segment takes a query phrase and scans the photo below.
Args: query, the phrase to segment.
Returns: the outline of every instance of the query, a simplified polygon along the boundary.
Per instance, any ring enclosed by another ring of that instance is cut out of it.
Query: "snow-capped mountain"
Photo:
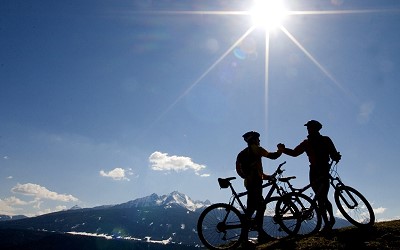
[[[68,210],[75,210],[82,209],[80,206],[76,205],[75,205]]]
[[[195,211],[210,205],[212,203],[208,200],[204,201],[194,201],[188,196],[177,191],[175,191],[167,195],[160,196],[154,193],[146,197],[140,198],[124,203],[115,206],[113,207],[124,208],[143,207],[147,207],[160,206],[166,208],[179,206],[184,208],[190,211]]]
[[[127,239],[131,241],[146,242],[155,242],[165,244],[199,246],[200,242],[197,233],[196,227],[198,218],[202,210],[209,202],[194,201],[184,194],[175,191],[167,195],[160,195],[154,194],[117,205],[107,205],[90,208],[81,208],[75,206],[67,210],[46,214],[40,216],[17,220],[0,222],[0,229],[12,229],[57,232],[73,234],[104,236],[109,238],[122,239]]]

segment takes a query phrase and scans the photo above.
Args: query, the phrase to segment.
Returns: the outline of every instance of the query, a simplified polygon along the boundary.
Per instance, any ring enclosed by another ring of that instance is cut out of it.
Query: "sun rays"
[[[162,118],[183,98],[184,97],[205,77],[228,55],[254,30],[255,27],[252,27],[244,33],[240,38],[233,43],[233,45],[226,50],[210,67],[192,83],[180,96],[176,98],[174,102],[170,105],[167,108],[157,119],[155,122],[159,121]]]
[[[271,1],[263,0],[255,0],[253,5],[251,9],[248,14],[252,19],[254,26],[263,28],[268,31],[280,26],[282,22],[288,14],[287,8],[283,5],[282,1],[276,0]]]
[[[278,2],[280,1],[256,0],[254,6],[248,10],[242,11],[145,11],[140,13],[150,14],[179,15],[232,15],[247,16],[254,22],[249,25],[249,29],[241,36],[225,51],[192,83],[176,98],[154,122],[153,125],[159,121],[183,98],[191,91],[222,61],[239,46],[241,42],[253,32],[258,32],[258,28],[263,25],[263,32],[265,32],[265,65],[264,69],[265,115],[265,124],[268,125],[268,100],[269,78],[269,34],[274,29],[282,31],[316,67],[320,71],[341,91],[355,103],[355,96],[343,87],[340,83],[305,47],[286,29],[282,23],[283,19],[289,19],[293,16],[304,15],[338,15],[361,14],[379,13],[388,12],[400,12],[398,9],[382,9],[352,10],[324,10],[294,11],[288,10],[283,6],[279,4],[275,5],[261,5],[261,3],[272,2]],[[266,12],[270,17],[266,19]]]

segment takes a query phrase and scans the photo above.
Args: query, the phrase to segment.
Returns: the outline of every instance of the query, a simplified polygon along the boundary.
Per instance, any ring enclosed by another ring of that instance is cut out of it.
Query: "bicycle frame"
[[[197,227],[201,241],[207,246],[213,249],[216,244],[226,244],[234,246],[238,246],[242,240],[250,235],[246,232],[255,231],[260,231],[261,228],[253,222],[249,215],[248,210],[241,198],[249,194],[249,191],[241,192],[237,192],[230,181],[237,177],[229,177],[227,178],[218,178],[219,186],[224,189],[230,189],[232,195],[228,203],[217,203],[210,206],[203,211],[200,216]],[[283,172],[281,169],[282,163],[278,167],[273,174],[269,176],[268,182],[260,185],[262,189],[270,187],[269,192],[263,197],[263,201],[268,209],[270,203],[273,207],[268,212],[274,213],[271,224],[273,229],[280,230],[278,234],[274,233],[271,237],[275,237],[281,235],[280,231],[284,231],[288,235],[297,233],[300,227],[299,220],[299,212],[296,206],[291,201],[287,202],[279,188],[279,178]],[[263,223],[262,230],[266,226],[269,228],[270,223]]]
[[[277,184],[278,180],[277,180],[276,176],[280,176],[283,172],[284,171],[280,168],[287,162],[282,162],[278,167],[275,172],[271,175],[271,181],[268,182],[262,185],[262,189],[264,189],[270,186],[271,186],[267,194],[264,198],[264,203],[268,202],[268,201],[272,196],[275,191],[277,192],[279,196],[282,196],[281,190],[279,185]],[[235,202],[237,202],[242,210],[244,214],[246,214],[247,208],[243,203],[240,198],[244,196],[248,195],[248,191],[237,193],[232,184],[229,180],[232,180],[232,176],[231,178],[223,179],[218,179],[219,182],[224,181],[222,180],[227,180],[228,184],[229,189],[230,188],[232,195],[230,200],[228,203],[229,205],[234,206]],[[223,188],[221,184],[220,182],[220,184],[221,188]]]
[[[330,184],[335,191],[339,189],[341,187],[346,185],[342,182],[342,181],[336,169],[337,163],[335,163],[332,169],[333,162],[332,160],[329,164],[331,169],[329,175],[329,180]],[[349,208],[353,209],[359,205],[357,201],[351,193],[346,189],[343,190],[347,193],[347,198],[340,192],[338,192],[338,194]],[[287,183],[288,187],[289,187],[290,191],[294,192],[303,193],[310,188],[311,188],[311,184],[309,184],[302,188],[294,188],[292,184],[290,183],[290,179],[294,179],[296,177],[286,177],[287,180],[282,181],[286,183]],[[313,200],[316,201],[316,194],[314,194]]]
[[[345,186],[338,174],[336,170],[337,169],[331,169],[329,175],[329,181],[332,188],[336,190],[337,189],[342,186]],[[295,188],[290,182],[291,179],[295,179],[296,177],[294,176],[289,177],[281,178],[281,181],[285,183],[287,183],[288,187],[291,192],[304,193],[304,192],[312,187],[311,183],[301,188]],[[333,165],[333,161],[332,161],[329,163],[331,167]],[[315,201],[316,199],[315,194],[313,198]],[[347,194],[351,197],[352,197],[351,194]],[[353,201],[355,201],[353,197]]]

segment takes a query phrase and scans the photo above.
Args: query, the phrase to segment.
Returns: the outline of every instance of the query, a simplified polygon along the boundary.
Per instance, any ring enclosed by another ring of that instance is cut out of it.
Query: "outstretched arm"
[[[278,150],[287,155],[294,157],[296,157],[305,152],[305,148],[303,144],[304,143],[302,143],[295,148],[294,149],[286,148],[284,144],[281,143],[276,146],[278,146]]]
[[[275,152],[269,152],[263,148],[258,146],[257,145],[257,149],[259,153],[259,155],[260,155],[267,158],[272,159],[276,159],[280,157],[282,153],[279,149]]]
[[[269,152],[267,156],[266,157],[270,159],[276,159],[280,157],[282,153],[283,152],[276,151],[278,152]]]

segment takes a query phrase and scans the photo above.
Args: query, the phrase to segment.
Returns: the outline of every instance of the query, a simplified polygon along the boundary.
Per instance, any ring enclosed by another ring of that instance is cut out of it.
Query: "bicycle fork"
[[[341,198],[348,208],[353,209],[357,207],[358,206],[358,202],[357,201],[350,192],[346,189],[341,189],[343,190],[339,190],[339,194],[340,198]],[[352,204],[350,204],[349,199],[346,198],[350,198]],[[347,197],[344,196],[348,195],[347,196]]]

